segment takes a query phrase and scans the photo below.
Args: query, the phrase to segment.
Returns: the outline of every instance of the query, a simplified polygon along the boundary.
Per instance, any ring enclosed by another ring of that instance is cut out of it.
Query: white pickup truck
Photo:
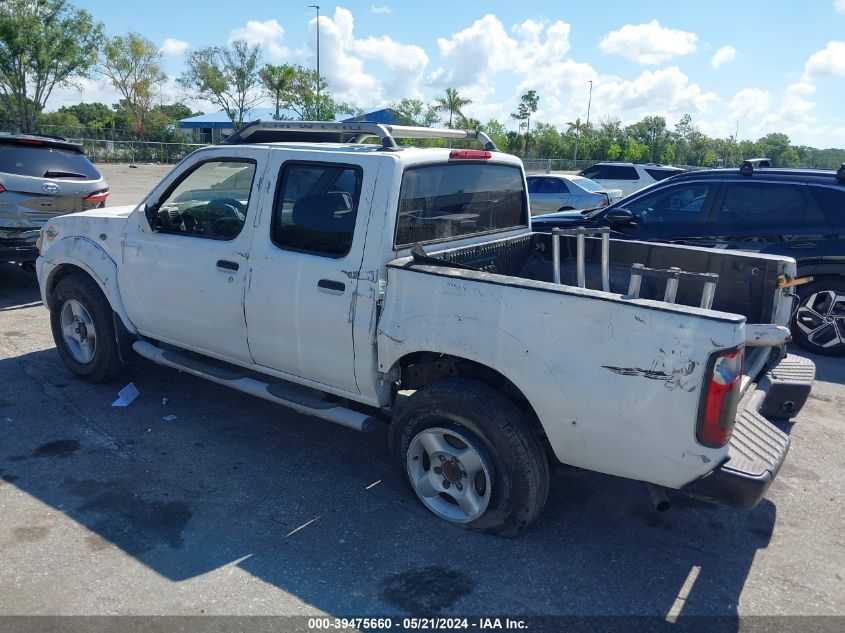
[[[94,383],[109,380],[137,356],[288,406],[297,411],[363,431],[388,423],[392,458],[424,505],[440,518],[472,529],[511,536],[539,517],[549,491],[549,466],[561,463],[649,483],[656,504],[665,505],[665,488],[748,509],[761,499],[785,458],[790,440],[768,420],[793,417],[807,399],[816,372],[811,362],[785,354],[796,263],[783,257],[590,237],[577,231],[553,235],[532,232],[524,172],[518,158],[500,153],[483,133],[358,123],[256,122],[218,145],[188,155],[137,207],[99,209],[56,218],[42,229],[37,271],[59,353],[71,372]],[[483,150],[399,146],[394,138],[434,137],[484,145]]]

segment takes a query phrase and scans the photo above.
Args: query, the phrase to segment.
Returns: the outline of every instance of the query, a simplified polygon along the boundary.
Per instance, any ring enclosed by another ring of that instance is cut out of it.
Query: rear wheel
[[[53,292],[50,303],[50,315],[53,337],[60,356],[70,371],[77,376],[93,383],[107,382],[119,375],[124,367],[119,357],[111,306],[97,284],[89,277],[83,274],[73,274],[60,280]]]
[[[845,356],[845,282],[840,278],[831,277],[820,279],[801,288],[799,292],[799,305],[792,324],[793,337],[800,346],[813,353],[831,356]]]
[[[522,414],[513,402],[488,385],[465,379],[450,379],[428,385],[415,393],[396,415],[391,426],[390,443],[395,462],[422,503],[438,517],[466,528],[506,536],[515,536],[537,518],[545,504],[549,486],[548,462],[537,439],[528,427]]]

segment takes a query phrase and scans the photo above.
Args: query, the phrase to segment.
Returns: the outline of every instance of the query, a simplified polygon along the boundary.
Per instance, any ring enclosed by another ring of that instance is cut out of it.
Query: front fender
[[[73,266],[84,271],[97,283],[109,302],[113,310],[117,314],[128,331],[133,334],[137,332],[124,307],[118,285],[117,264],[106,251],[91,239],[80,236],[68,236],[51,245],[46,253],[37,258],[36,267],[41,295],[45,306],[49,309],[50,295],[55,284],[56,276],[63,266]]]

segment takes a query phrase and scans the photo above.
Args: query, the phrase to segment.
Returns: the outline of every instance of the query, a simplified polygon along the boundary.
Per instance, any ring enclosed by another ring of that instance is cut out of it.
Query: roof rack
[[[239,130],[222,141],[222,144],[235,144],[281,142],[344,142],[359,143],[370,136],[381,139],[382,151],[396,151],[402,149],[396,144],[395,138],[432,138],[456,140],[478,140],[487,151],[499,151],[492,140],[483,131],[445,128],[432,128],[394,125],[363,121],[341,122],[295,121],[266,121],[256,120],[245,125]]]

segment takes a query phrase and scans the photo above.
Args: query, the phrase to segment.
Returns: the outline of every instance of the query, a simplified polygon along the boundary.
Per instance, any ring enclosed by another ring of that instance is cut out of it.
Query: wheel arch
[[[83,274],[91,278],[98,286],[127,331],[133,334],[137,331],[127,314],[120,296],[117,280],[117,265],[105,250],[89,239],[80,237],[70,237],[62,240],[49,250],[39,269],[39,277],[42,288],[42,298],[46,307],[50,310],[52,296],[59,281],[72,274]]]
[[[391,369],[391,375],[398,376],[398,390],[417,390],[429,384],[451,377],[458,377],[471,379],[495,388],[516,404],[522,413],[530,431],[534,434],[548,457],[557,460],[549,443],[546,433],[534,408],[529,399],[517,385],[500,371],[485,364],[456,355],[430,351],[416,351],[407,353],[396,360]]]

